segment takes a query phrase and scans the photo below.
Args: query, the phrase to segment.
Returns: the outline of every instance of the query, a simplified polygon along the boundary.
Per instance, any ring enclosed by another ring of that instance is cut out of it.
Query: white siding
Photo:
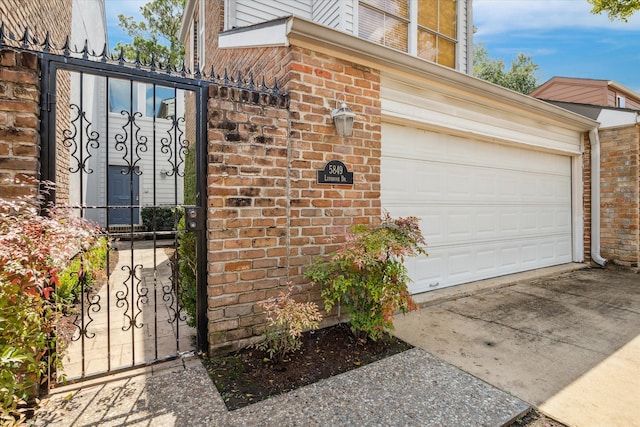
[[[339,0],[327,0],[319,2],[317,1],[313,3],[312,18],[313,21],[334,29],[343,29],[341,15],[342,13],[341,4],[347,3]]]
[[[472,31],[472,22],[468,22],[468,19],[472,19],[472,16],[468,16],[468,10],[472,5],[467,6],[467,4],[471,2],[471,0],[458,1],[458,46],[456,54],[457,56],[457,70],[466,73],[472,74],[472,51],[472,47],[470,44],[472,40],[472,34],[469,34],[470,30]]]
[[[94,50],[97,54],[101,53],[104,45],[107,41],[106,24],[106,20],[103,0],[73,0],[72,11],[71,45],[81,48],[87,39],[89,43],[89,49]]]
[[[162,146],[162,139],[173,142],[176,138],[184,140],[184,122],[180,121],[177,132],[168,133],[172,127],[171,120],[157,118],[154,123],[153,117],[136,117],[134,126],[127,125],[127,117],[119,113],[107,113],[107,102],[108,98],[106,78],[84,73],[82,77],[83,99],[79,98],[79,90],[73,91],[71,102],[82,109],[85,114],[83,118],[71,124],[83,133],[78,135],[69,152],[74,152],[74,147],[78,147],[74,155],[79,158],[81,146],[82,158],[86,163],[84,172],[70,172],[70,201],[73,206],[82,205],[89,208],[85,211],[85,216],[105,227],[106,218],[108,166],[125,166],[134,162],[139,169],[139,203],[141,207],[183,204],[184,197],[184,181],[182,176],[168,176],[161,172],[169,170],[176,161],[175,154],[175,146],[172,142],[170,151]],[[177,117],[184,117],[184,91],[177,90]],[[138,110],[144,112],[145,107],[144,86],[138,86]],[[73,88],[80,88],[80,73],[72,73]],[[135,152],[137,143],[130,144],[132,140],[146,142],[145,147]],[[126,139],[126,149],[122,144],[118,150],[116,142],[120,139]],[[184,172],[184,159],[178,159],[180,172]],[[71,167],[75,169],[78,161],[71,158]],[[77,116],[77,111],[72,108],[71,119]],[[91,144],[91,137],[96,142]],[[74,130],[70,129],[72,135]]]
[[[286,0],[237,0],[235,4],[235,18],[230,27],[243,27],[272,20],[278,18],[292,15],[311,20],[312,18],[312,0],[298,0],[294,1]]]

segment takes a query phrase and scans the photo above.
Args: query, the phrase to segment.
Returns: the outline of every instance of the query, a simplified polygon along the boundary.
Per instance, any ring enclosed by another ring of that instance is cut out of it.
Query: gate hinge
[[[46,93],[45,100],[45,105],[46,111],[51,111],[51,109],[52,105],[56,104],[56,97],[55,93]]]

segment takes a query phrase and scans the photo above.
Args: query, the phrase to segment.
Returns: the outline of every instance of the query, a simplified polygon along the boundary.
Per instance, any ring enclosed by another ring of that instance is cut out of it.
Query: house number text
[[[330,184],[349,185],[353,185],[353,172],[349,172],[346,166],[341,161],[333,160],[327,163],[323,169],[317,171],[317,184]]]

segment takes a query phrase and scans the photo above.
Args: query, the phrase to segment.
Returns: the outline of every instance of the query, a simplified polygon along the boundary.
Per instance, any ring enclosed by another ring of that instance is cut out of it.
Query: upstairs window
[[[360,0],[358,12],[358,31],[359,37],[418,56],[426,59],[455,69],[455,63],[457,36],[457,0],[421,0],[417,1],[403,0]]]
[[[369,0],[360,2],[359,13],[359,36],[370,41],[407,52],[408,48],[409,8],[408,0]]]
[[[456,0],[422,0],[415,3],[418,7],[418,32],[417,55],[422,58],[453,68],[455,67],[456,32],[456,23],[457,19],[456,8]]]

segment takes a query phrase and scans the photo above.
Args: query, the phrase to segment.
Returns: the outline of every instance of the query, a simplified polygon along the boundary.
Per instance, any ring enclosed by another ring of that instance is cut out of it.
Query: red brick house
[[[598,137],[600,149],[600,167],[597,171],[600,175],[600,208],[601,246],[602,256],[614,263],[637,268],[640,264],[640,160],[640,129],[638,125],[640,110],[640,95],[614,81],[563,77],[554,77],[534,90],[531,95],[563,108],[591,118],[599,122],[599,132],[593,135]]]
[[[598,260],[598,223],[591,225],[590,195],[589,150],[598,122],[469,76],[471,39],[471,1],[396,2],[352,1],[331,2],[307,0],[303,2],[223,0],[189,0],[181,32],[190,64],[221,74],[226,67],[230,75],[265,75],[289,93],[289,108],[280,121],[289,131],[278,135],[282,157],[273,160],[266,155],[270,148],[239,138],[237,129],[227,130],[223,124],[230,117],[246,119],[245,131],[264,121],[249,111],[215,111],[224,106],[213,100],[209,103],[210,131],[209,233],[210,237],[209,280],[210,347],[214,352],[247,344],[258,331],[254,303],[268,296],[276,276],[297,284],[300,292],[315,300],[319,294],[300,275],[313,256],[329,254],[335,247],[336,240],[351,224],[376,221],[385,209],[395,216],[420,216],[430,256],[410,261],[411,291],[417,293],[487,278],[564,263],[589,261],[592,251]],[[340,160],[354,175],[354,185],[334,185],[317,182],[316,173],[332,160]],[[352,136],[338,137],[329,114],[343,102],[356,114]],[[270,193],[279,196],[271,210],[260,207]],[[240,205],[235,200],[250,193]]]

